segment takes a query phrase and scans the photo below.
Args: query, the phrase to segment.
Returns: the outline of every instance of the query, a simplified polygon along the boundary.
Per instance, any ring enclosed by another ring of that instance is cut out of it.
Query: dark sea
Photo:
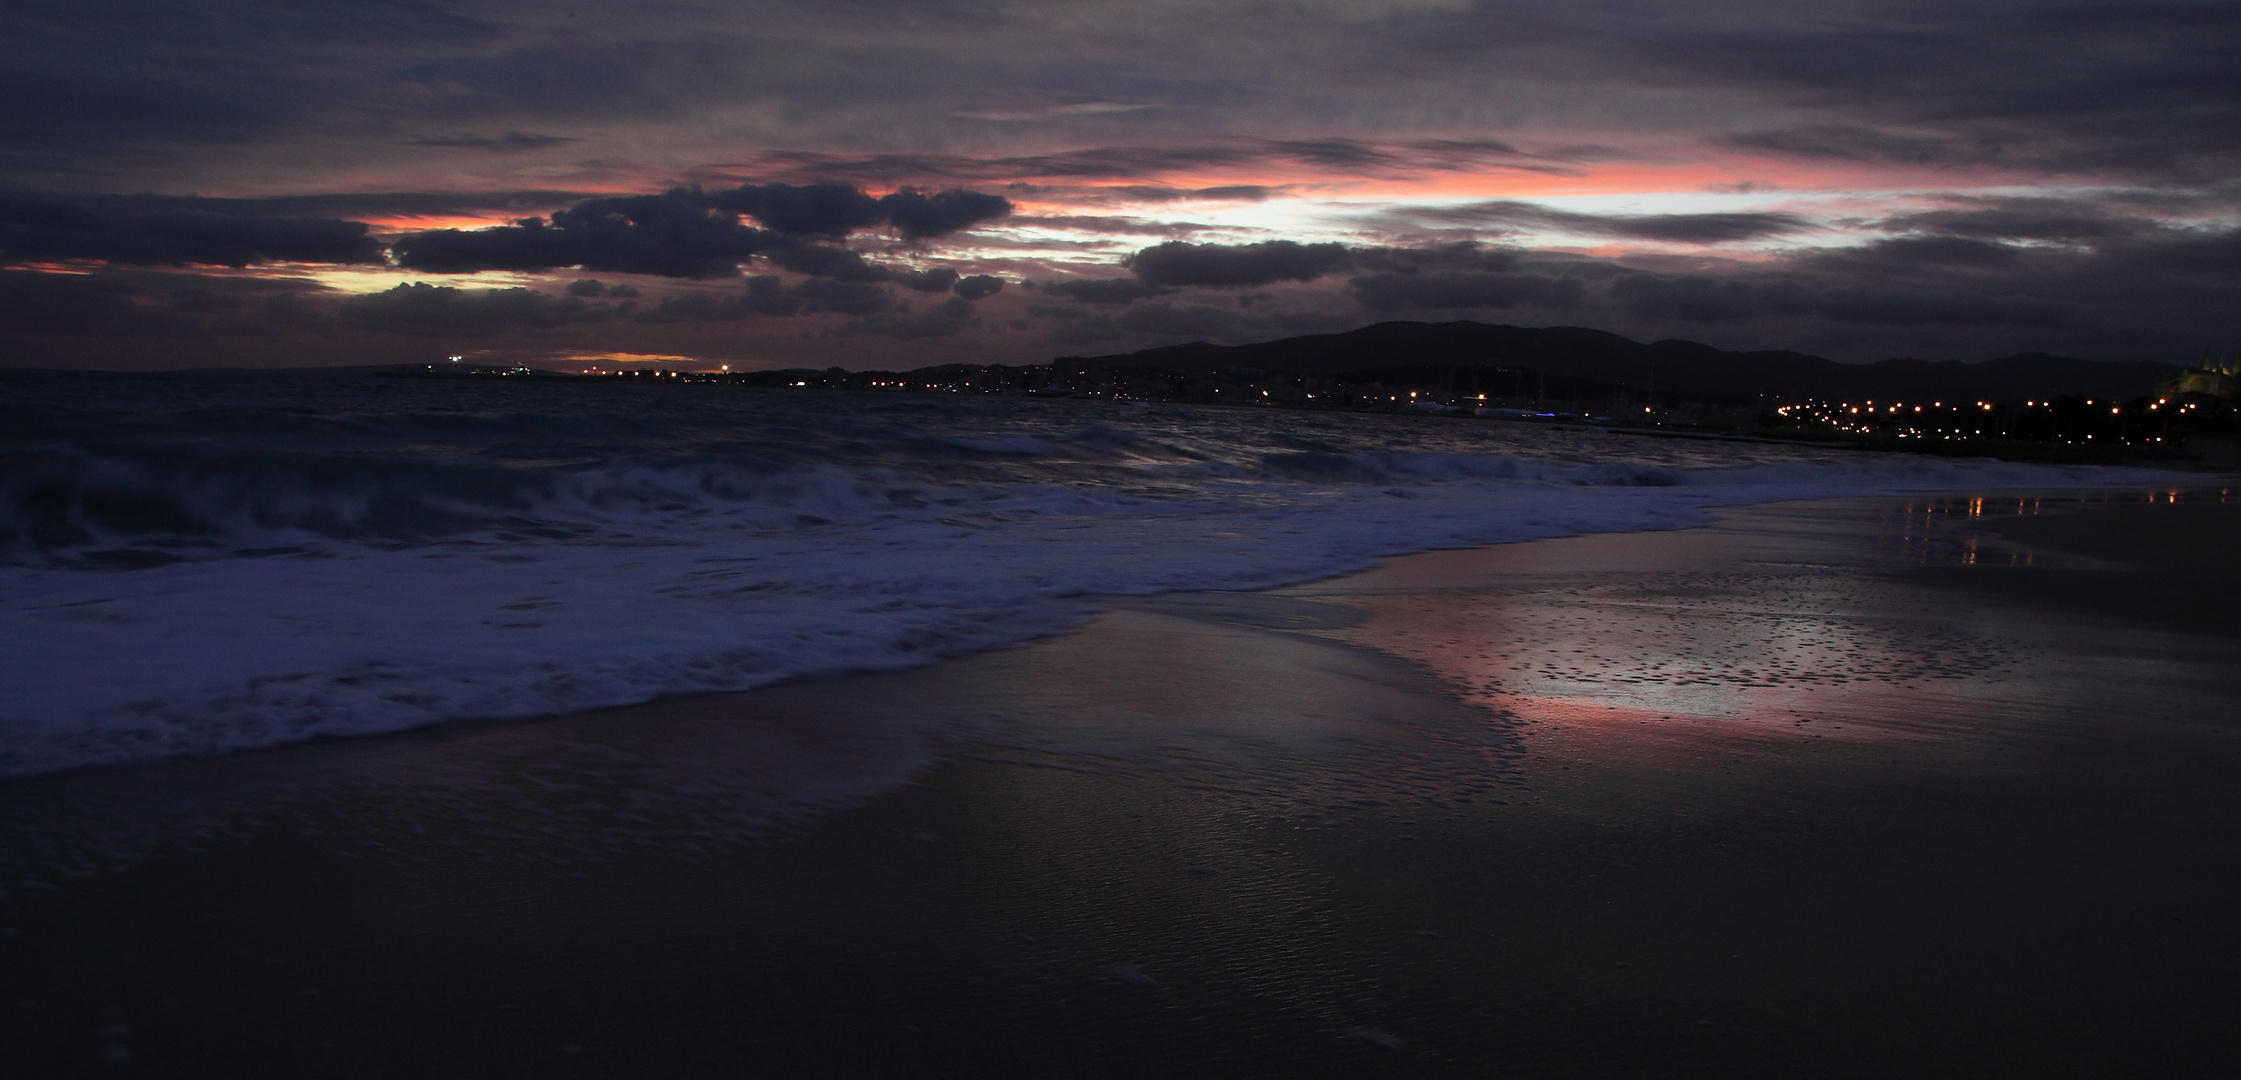
[[[902,667],[1063,631],[1096,610],[1097,599],[1188,590],[1249,590],[1330,577],[1396,554],[1574,534],[1698,526],[1711,507],[1828,496],[2132,483],[2146,473],[1632,436],[1602,431],[1440,416],[1343,414],[1086,400],[789,391],[730,387],[396,380],[289,374],[132,375],[11,371],[0,376],[0,777],[15,777],[480,720],[547,716],[854,670]]]

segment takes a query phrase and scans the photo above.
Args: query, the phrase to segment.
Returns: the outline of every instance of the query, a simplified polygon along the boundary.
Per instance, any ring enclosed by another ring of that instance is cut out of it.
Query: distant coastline
[[[1658,437],[1767,440],[1849,448],[2049,462],[2120,463],[2225,469],[2241,466],[2241,395],[2234,392],[2241,357],[2189,366],[2141,361],[2103,362],[2031,352],[1976,362],[1898,359],[1852,364],[1792,351],[1732,351],[1682,339],[1643,343],[1591,328],[1393,321],[1349,331],[1230,346],[1200,341],[1099,356],[1060,356],[1045,364],[953,363],[899,371],[797,368],[743,370],[677,357],[657,362],[576,360],[574,371],[524,362],[470,362],[464,355],[404,363],[336,367],[192,369],[168,374],[243,377],[431,379],[476,382],[704,385],[869,392],[1001,395],[1377,413],[1410,413],[1571,426]]]
[[[1533,328],[1462,322],[1385,322],[1347,332],[1232,346],[1195,342],[1103,356],[1062,356],[1042,365],[948,364],[902,371],[794,368],[756,371],[698,370],[638,364],[619,371],[594,363],[576,372],[449,362],[369,370],[385,377],[704,383],[774,388],[1067,397],[1380,413],[1410,412],[1572,425],[1672,437],[1767,439],[1857,448],[2029,460],[2233,467],[2241,418],[2234,395],[2209,392],[2195,369],[2150,362],[2100,362],[2030,352],[1976,363],[1900,359],[1850,365],[1793,351],[1734,352],[1680,339],[1645,344],[1603,331],[1574,327]]]

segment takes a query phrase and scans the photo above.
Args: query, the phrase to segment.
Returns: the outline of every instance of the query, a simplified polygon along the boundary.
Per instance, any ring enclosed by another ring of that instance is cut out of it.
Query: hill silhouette
[[[1483,380],[1492,372],[1533,373],[1604,387],[1628,386],[1633,393],[1662,401],[1740,404],[1771,400],[1979,400],[2014,404],[2066,395],[2126,400],[2150,393],[2157,381],[2179,370],[2176,366],[2149,362],[2102,362],[2027,352],[1979,362],[1897,359],[1853,365],[1794,351],[1731,351],[1692,341],[1666,340],[1645,344],[1609,332],[1581,327],[1534,328],[1460,321],[1443,323],[1390,321],[1350,331],[1231,346],[1197,342],[1096,357],[1060,357],[1060,365],[1200,371],[1254,369],[1283,374],[1369,378],[1385,373],[1418,381],[1439,370]]]

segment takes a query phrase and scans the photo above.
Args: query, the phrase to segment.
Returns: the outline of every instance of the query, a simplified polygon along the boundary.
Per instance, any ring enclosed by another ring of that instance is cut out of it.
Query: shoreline
[[[1937,515],[1968,517],[1976,528],[2023,552],[2031,550],[2024,537],[2059,546],[2063,530],[2046,522],[2012,526],[2000,523],[2038,517],[2042,507],[2052,509],[2057,517],[2088,506],[2153,506],[2186,498],[2190,505],[2227,502],[2237,487],[2178,484],[2060,488],[1989,488],[1978,492],[1936,491],[1902,494],[1848,495],[1696,507],[1708,524],[1534,537],[1492,544],[1434,548],[1376,557],[1371,564],[1301,581],[1252,589],[1183,590],[1149,595],[1093,594],[1070,599],[1084,613],[1072,624],[1013,641],[927,657],[910,664],[797,674],[746,689],[667,694],[641,701],[564,712],[502,717],[467,716],[375,734],[321,735],[305,741],[249,747],[216,754],[188,754],[144,760],[90,763],[47,772],[0,776],[0,785],[38,781],[55,776],[162,768],[172,763],[209,761],[309,747],[472,732],[516,725],[563,724],[589,717],[691,706],[699,701],[773,692],[800,684],[911,672],[990,652],[1014,650],[1079,632],[1081,624],[1105,611],[1172,601],[1189,605],[1193,597],[1245,597],[1315,591],[1318,586],[1382,572],[1389,564],[1546,543],[1702,530],[1727,515],[1788,506],[1878,504],[1935,506]],[[2142,549],[2140,568],[2198,573],[2194,568],[2241,542],[2221,532],[2214,539],[2194,541],[2181,559],[2157,549]],[[2161,591],[2136,603],[2125,604],[2118,589],[2106,589],[2097,597],[2101,610],[2141,612],[2167,602]],[[2070,555],[2127,550],[2124,539],[2102,529],[2089,531],[2085,548]],[[2211,613],[2188,621],[2193,630],[2221,633],[2227,624]],[[2207,587],[2223,594],[2232,572],[2212,564]],[[1999,504],[2009,498],[2035,503],[2027,515],[2005,513]],[[2111,568],[2109,561],[2088,558],[2084,565],[2097,571]],[[1998,582],[1968,578],[1956,582],[2000,589]],[[1968,511],[1970,502],[1993,504],[1991,511]],[[1974,563],[1964,539],[1961,560]]]
[[[2232,639],[2026,587],[1982,591],[1966,575],[2142,577],[2109,565],[2138,527],[2038,518],[1973,517],[1966,496],[1730,507],[1707,529],[1584,536],[1407,556],[1359,574],[1254,594],[1183,594],[1121,602],[1077,632],[904,671],[847,675],[570,717],[9,783],[11,832],[48,829],[50,853],[110,851],[0,904],[0,966],[25,993],[0,1022],[0,1058],[30,1075],[104,1074],[115,1052],[171,1075],[777,1072],[799,1075],[1211,1072],[1239,1075],[1796,1075],[2023,1069],[2080,1076],[2119,1062],[2208,1063],[2237,1001],[2211,962],[2237,945],[2210,902],[2241,878],[2220,837],[2233,820]],[[132,851],[135,829],[173,837]]]
[[[1932,566],[1927,548],[1908,534],[1903,555],[1881,555],[1886,562],[1919,561],[1902,572],[2014,601],[2052,603],[2098,614],[2147,618],[2195,633],[2241,634],[2241,625],[2220,616],[2214,597],[2241,600],[2241,561],[2216,562],[2224,552],[2241,550],[2241,532],[2227,503],[2241,504],[2241,487],[2159,487],[2154,488],[1988,489],[1979,493],[1933,492],[1904,495],[1860,495],[1705,507],[1709,524],[1660,529],[1572,534],[1378,557],[1374,565],[1299,582],[1249,590],[1188,590],[1150,595],[1094,595],[1077,598],[1084,613],[1076,624],[996,646],[934,656],[916,664],[792,676],[753,688],[660,696],[646,701],[570,712],[506,718],[467,717],[372,735],[322,736],[303,742],[112,764],[91,764],[38,774],[0,777],[0,785],[32,784],[63,777],[162,770],[169,766],[398,740],[466,738],[519,726],[598,724],[607,716],[698,711],[704,704],[751,696],[821,695],[825,683],[896,678],[989,654],[1009,653],[1080,633],[1085,624],[1116,611],[1174,608],[1194,613],[1211,608],[1240,610],[1268,598],[1344,595],[1349,582],[1384,580],[1401,567],[1480,559],[1488,552],[1649,536],[1701,533],[1734,517],[1818,505],[1923,508],[1926,524],[1951,532],[1944,539],[1946,565]],[[2139,546],[2131,536],[2142,513],[2203,519],[2184,524],[2175,546]],[[1982,555],[1983,565],[2035,566],[2040,572],[2026,579],[1970,573]]]

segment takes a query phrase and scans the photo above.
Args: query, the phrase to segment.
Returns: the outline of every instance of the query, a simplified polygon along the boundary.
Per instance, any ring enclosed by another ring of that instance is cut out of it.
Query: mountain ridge
[[[2181,370],[2177,365],[2140,361],[2103,362],[2030,351],[1978,362],[1893,359],[1851,365],[1792,350],[1733,351],[1679,338],[1644,343],[1585,326],[1535,328],[1461,321],[1434,323],[1387,321],[1347,331],[1228,346],[1199,341],[1094,357],[1058,357],[1056,363],[1118,368],[1133,367],[1190,370],[1255,369],[1293,375],[1334,376],[1429,370],[1534,372],[1609,386],[1626,385],[1662,400],[1742,404],[1776,398],[1842,400],[1935,398],[2016,403],[2067,395],[2128,400],[2152,392],[2157,381]]]

